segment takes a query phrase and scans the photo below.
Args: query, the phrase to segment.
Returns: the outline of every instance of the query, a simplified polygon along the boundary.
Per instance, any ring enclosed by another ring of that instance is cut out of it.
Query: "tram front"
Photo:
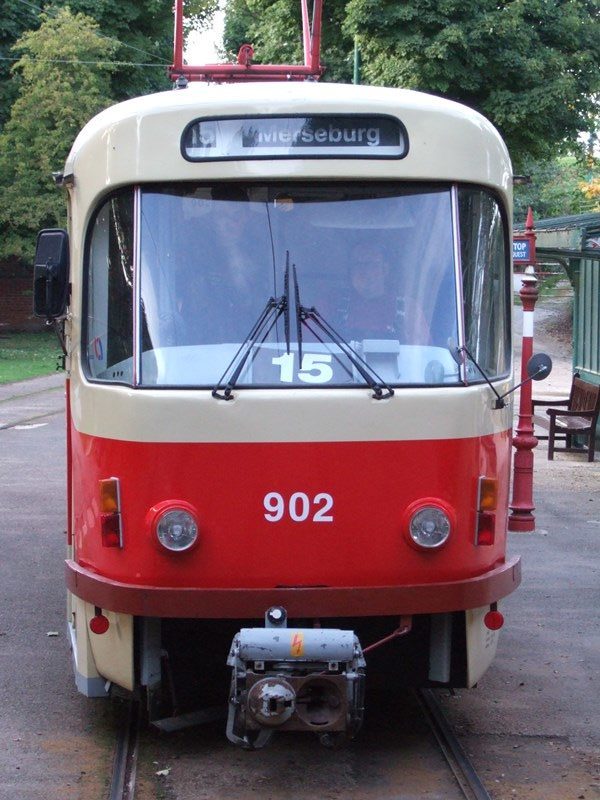
[[[410,617],[421,681],[472,685],[494,656],[495,636],[482,625],[485,611],[519,584],[519,560],[504,560],[510,441],[510,407],[496,409],[488,380],[502,392],[510,387],[509,163],[499,136],[477,114],[449,103],[408,92],[350,87],[278,86],[210,87],[133,101],[105,112],[81,135],[70,158],[72,292],[67,334],[70,345],[71,548],[66,566],[78,684],[87,694],[104,693],[107,680],[129,689],[156,687],[173,620],[224,621],[241,628],[229,653],[233,676],[229,737],[248,743],[265,729],[355,730],[361,720],[364,661],[360,643],[399,617]],[[211,626],[198,632],[210,650]],[[317,629],[315,620],[335,621]]]

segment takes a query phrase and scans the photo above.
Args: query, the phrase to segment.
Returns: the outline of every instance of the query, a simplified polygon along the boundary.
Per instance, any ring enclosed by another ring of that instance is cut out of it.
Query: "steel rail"
[[[137,764],[139,745],[140,711],[138,702],[131,700],[129,702],[125,719],[118,732],[113,761],[113,767],[109,791],[108,800],[134,800]]]
[[[447,721],[434,691],[430,689],[420,689],[415,691],[416,698],[454,776],[467,800],[491,800],[491,797],[483,785],[473,766]]]

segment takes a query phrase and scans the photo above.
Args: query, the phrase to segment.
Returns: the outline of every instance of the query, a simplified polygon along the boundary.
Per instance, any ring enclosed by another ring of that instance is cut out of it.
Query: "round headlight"
[[[198,533],[198,527],[195,519],[192,514],[185,510],[180,508],[172,508],[159,515],[156,525],[156,534],[160,543],[168,550],[179,552],[187,550],[193,546],[197,539]]]
[[[410,519],[409,526],[409,530],[410,536],[413,542],[420,547],[428,549],[434,549],[444,544],[450,535],[451,529],[451,525],[449,517],[441,508],[434,506],[425,506],[416,511]]]

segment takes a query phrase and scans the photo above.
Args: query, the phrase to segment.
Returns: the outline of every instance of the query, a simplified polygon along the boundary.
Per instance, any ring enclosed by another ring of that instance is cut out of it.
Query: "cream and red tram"
[[[119,104],[98,115],[80,133],[67,160],[64,177],[69,196],[70,298],[66,323],[69,414],[69,550],[66,569],[76,685],[87,696],[107,695],[111,686],[147,691],[151,716],[163,714],[160,686],[185,663],[193,661],[198,703],[226,660],[232,669],[228,733],[235,742],[261,744],[275,728],[353,732],[361,724],[363,683],[372,645],[384,640],[375,663],[394,662],[399,679],[426,685],[472,686],[490,664],[496,649],[497,603],[520,583],[520,560],[505,557],[512,408],[497,401],[482,372],[500,395],[511,389],[510,258],[511,165],[504,145],[494,127],[474,111],[441,99],[408,91],[306,82],[197,85]]]

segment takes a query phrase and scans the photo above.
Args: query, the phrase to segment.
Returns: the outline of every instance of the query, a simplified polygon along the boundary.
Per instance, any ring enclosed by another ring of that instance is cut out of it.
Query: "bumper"
[[[289,617],[323,617],[391,616],[440,613],[483,607],[499,600],[514,591],[521,582],[521,564],[518,556],[482,575],[458,581],[398,586],[249,588],[198,588],[142,586],[117,582],[87,570],[71,560],[66,560],[66,584],[70,592],[84,600],[103,609],[144,617],[214,619],[261,619],[268,607],[277,605],[285,607]]]

